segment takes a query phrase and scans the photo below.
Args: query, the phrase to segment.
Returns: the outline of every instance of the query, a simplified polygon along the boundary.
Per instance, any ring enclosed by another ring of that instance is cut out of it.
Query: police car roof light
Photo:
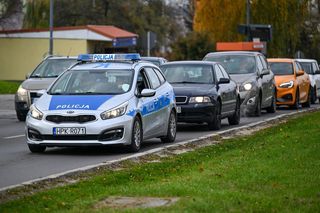
[[[88,62],[103,61],[132,61],[141,60],[140,54],[136,53],[131,53],[127,54],[80,54],[78,57],[78,61]]]

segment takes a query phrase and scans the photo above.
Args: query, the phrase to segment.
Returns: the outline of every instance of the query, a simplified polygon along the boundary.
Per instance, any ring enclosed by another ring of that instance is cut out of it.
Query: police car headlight
[[[211,101],[210,97],[206,96],[200,96],[196,97],[190,97],[189,103],[207,103],[211,102]]]
[[[127,102],[123,104],[110,110],[104,112],[100,115],[103,120],[114,118],[124,115],[126,112],[128,104],[128,102]]]
[[[42,120],[43,116],[43,113],[39,110],[33,105],[30,107],[29,113],[31,117],[38,120]]]
[[[292,88],[294,84],[294,82],[292,81],[288,81],[290,82],[286,82],[279,85],[280,88]]]

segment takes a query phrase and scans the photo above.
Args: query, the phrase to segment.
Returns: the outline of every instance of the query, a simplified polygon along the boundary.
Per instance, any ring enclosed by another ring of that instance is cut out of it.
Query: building
[[[61,27],[54,28],[53,37],[53,55],[74,56],[85,53],[103,53],[126,52],[133,52],[136,45],[138,35],[113,26],[91,25],[87,25],[85,26]],[[26,74],[31,73],[36,66],[41,62],[44,57],[48,55],[49,45],[49,29],[27,29],[25,30],[16,30],[0,31],[0,62],[1,66],[0,73],[0,80],[21,80],[25,79]]]

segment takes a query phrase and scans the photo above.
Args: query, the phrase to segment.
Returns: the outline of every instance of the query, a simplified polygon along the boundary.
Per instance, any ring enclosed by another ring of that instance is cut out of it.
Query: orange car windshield
[[[282,62],[269,62],[272,72],[276,75],[292,75],[293,73],[293,68],[292,63]]]

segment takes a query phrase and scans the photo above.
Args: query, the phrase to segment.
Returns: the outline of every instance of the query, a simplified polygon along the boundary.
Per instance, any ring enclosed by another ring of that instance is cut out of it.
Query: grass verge
[[[16,93],[16,92],[18,88],[21,83],[20,81],[4,81],[0,80],[0,94],[12,94]]]
[[[320,212],[320,117],[320,112],[316,112],[291,120],[286,123],[259,132],[255,135],[226,140],[222,143],[177,156],[168,158],[160,162],[136,165],[132,162],[127,162],[127,169],[120,171],[105,170],[98,175],[79,183],[60,187],[41,192],[12,201],[0,205],[0,212],[42,212],[46,211],[55,212],[112,212],[116,211],[123,212],[223,212],[227,211],[242,212]],[[94,208],[96,204],[108,196],[155,197],[180,197],[180,201],[171,206],[145,209],[122,209]]]

